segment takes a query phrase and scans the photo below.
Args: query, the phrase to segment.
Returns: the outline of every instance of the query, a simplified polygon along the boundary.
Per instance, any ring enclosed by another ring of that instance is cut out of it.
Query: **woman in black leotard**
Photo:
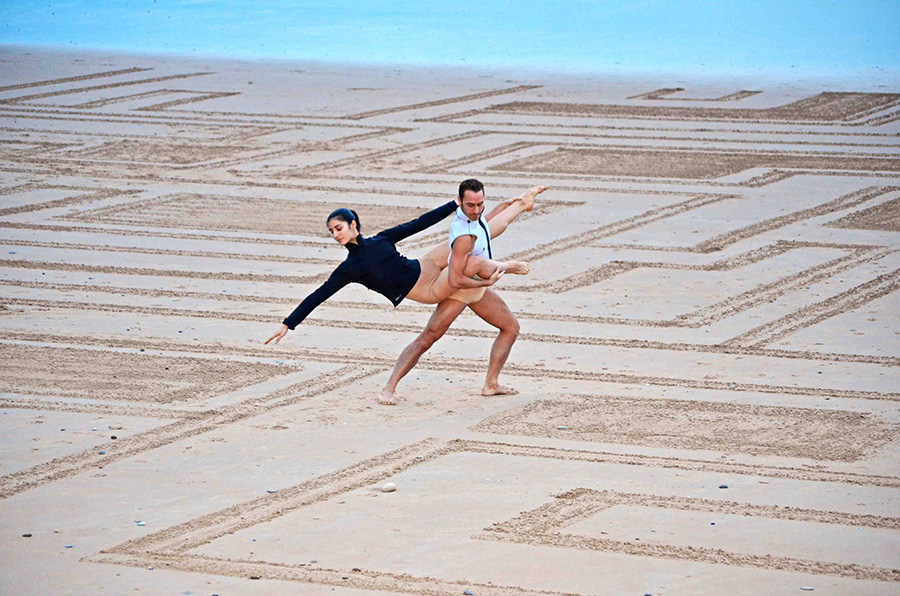
[[[396,243],[433,225],[455,212],[458,202],[454,200],[413,220],[388,229],[370,237],[363,237],[360,233],[361,226],[358,215],[354,211],[344,208],[333,211],[327,219],[327,227],[333,238],[348,250],[348,256],[335,270],[325,283],[308,296],[283,322],[280,328],[264,343],[269,344],[274,338],[276,343],[308,316],[312,310],[349,283],[359,283],[383,295],[396,306],[405,298],[428,304],[439,303],[461,288],[478,288],[492,285],[507,268],[521,265],[517,263],[503,263],[469,255],[466,265],[465,279],[454,285],[450,285],[448,273],[434,259],[426,258],[415,260],[406,258],[396,250]]]

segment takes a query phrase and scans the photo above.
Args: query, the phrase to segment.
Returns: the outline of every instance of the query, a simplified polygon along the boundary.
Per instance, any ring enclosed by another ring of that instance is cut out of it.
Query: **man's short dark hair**
[[[461,200],[467,190],[471,191],[477,194],[484,191],[484,187],[483,183],[476,179],[467,179],[460,183],[459,188],[458,195]]]

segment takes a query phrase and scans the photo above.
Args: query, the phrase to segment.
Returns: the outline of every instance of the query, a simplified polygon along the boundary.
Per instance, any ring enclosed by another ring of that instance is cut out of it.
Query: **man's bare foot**
[[[379,403],[382,405],[396,405],[397,403],[395,398],[392,392],[388,392],[385,388],[379,396]]]
[[[509,395],[515,395],[519,393],[516,389],[499,385],[491,386],[485,385],[482,390],[482,396]]]
[[[501,272],[520,275],[525,275],[529,273],[530,267],[527,262],[515,261],[509,261],[511,262],[506,262],[501,265]]]
[[[533,209],[535,201],[535,197],[549,188],[549,186],[535,186],[523,192],[519,197],[522,201],[523,211],[530,211]]]

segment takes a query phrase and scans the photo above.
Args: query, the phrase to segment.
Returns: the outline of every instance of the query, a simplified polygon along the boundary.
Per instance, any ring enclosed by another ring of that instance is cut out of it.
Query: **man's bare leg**
[[[417,363],[421,355],[427,351],[447,330],[455,319],[466,307],[465,303],[452,299],[446,299],[438,304],[426,327],[418,337],[401,352],[390,377],[379,397],[379,402],[383,405],[396,405],[394,393],[399,382]]]
[[[500,330],[499,334],[492,345],[488,371],[481,395],[487,396],[509,394],[516,394],[517,390],[499,385],[499,374],[506,362],[519,331],[519,326],[518,322],[506,304],[494,290],[487,288],[483,298],[469,306],[480,318]]]

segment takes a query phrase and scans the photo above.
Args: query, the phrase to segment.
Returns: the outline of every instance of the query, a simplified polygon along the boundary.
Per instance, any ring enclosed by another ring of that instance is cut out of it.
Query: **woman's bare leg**
[[[496,272],[524,275],[528,274],[530,269],[528,263],[519,261],[511,261],[501,262],[472,255],[468,255],[464,271],[464,275],[468,277],[473,277],[477,276],[482,279],[488,279]]]
[[[458,289],[450,284],[449,280],[450,268],[441,269],[430,260],[424,258],[420,260],[421,270],[419,278],[415,285],[409,292],[405,298],[425,304],[437,304],[454,294]],[[517,261],[503,262],[498,262],[469,254],[463,274],[467,277],[481,277],[486,280],[491,278],[498,270],[502,273],[527,274],[530,268],[527,263]]]
[[[510,201],[504,201],[507,205],[501,210],[496,210],[486,217],[488,222],[491,234],[491,238],[498,236],[504,232],[508,226],[520,213],[533,210],[536,196],[549,188],[549,186],[536,186],[526,190],[518,197]]]

